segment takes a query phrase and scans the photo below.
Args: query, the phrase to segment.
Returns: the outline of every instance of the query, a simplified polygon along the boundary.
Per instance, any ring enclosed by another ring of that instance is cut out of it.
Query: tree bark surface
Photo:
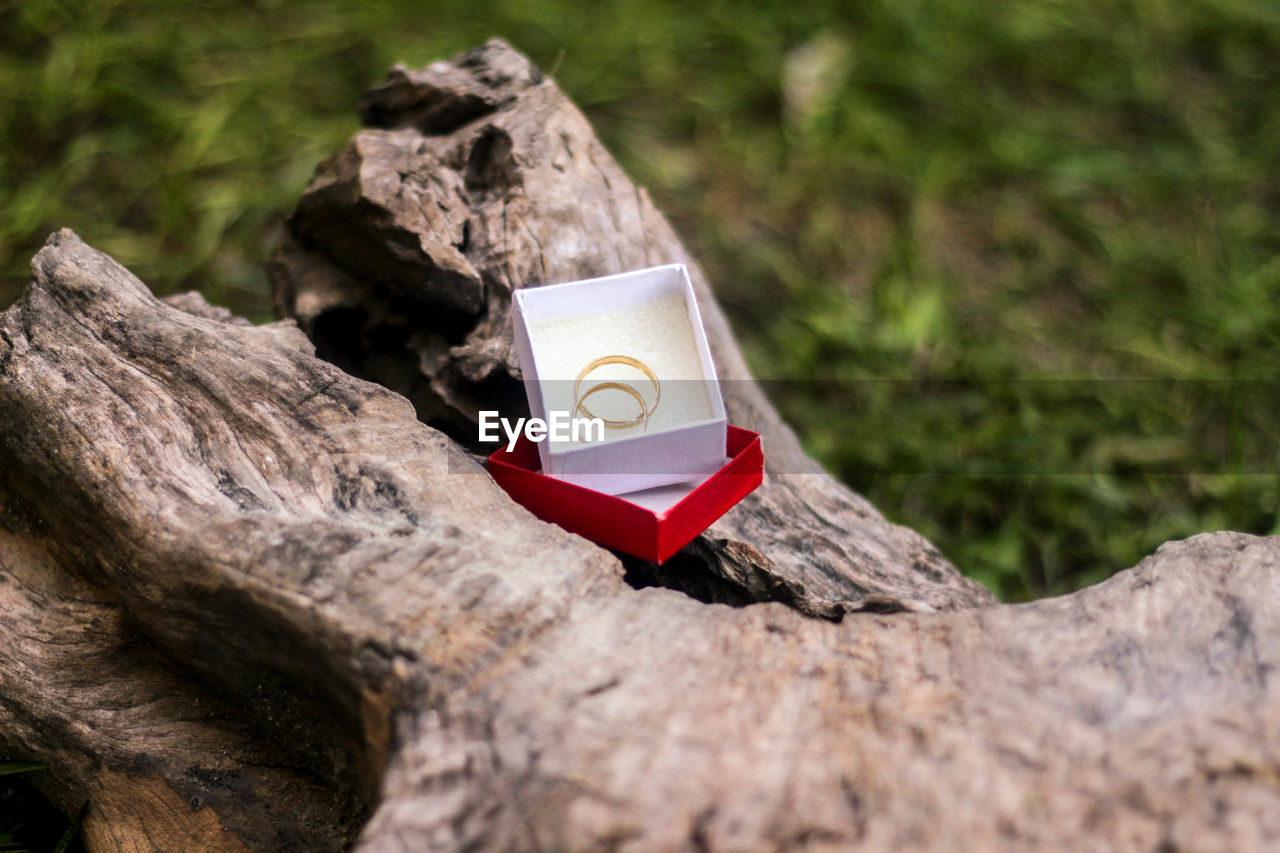
[[[1280,713],[1273,673],[1280,657],[1280,541],[1224,532],[1168,544],[1138,566],[1077,594],[1018,606],[997,606],[916,534],[894,525],[810,463],[750,379],[703,277],[694,276],[735,421],[765,433],[771,467],[765,487],[664,568],[627,561],[533,517],[506,497],[469,453],[475,410],[517,405],[507,310],[512,289],[687,258],[668,226],[601,148],[584,120],[549,80],[501,42],[416,72],[399,69],[361,105],[368,128],[316,172],[272,264],[281,308],[300,319],[255,328],[191,295],[160,302],[134,276],[65,230],[34,258],[32,285],[0,321],[0,756],[46,760],[38,784],[67,811],[90,799],[85,841],[95,850],[436,850],[1097,849],[1266,849],[1280,839]]]

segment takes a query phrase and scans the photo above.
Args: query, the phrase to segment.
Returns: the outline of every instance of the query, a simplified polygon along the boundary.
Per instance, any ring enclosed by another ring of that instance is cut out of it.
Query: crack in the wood
[[[0,371],[4,371],[12,358],[15,347],[12,339],[4,327],[0,325],[0,359]]]
[[[543,284],[549,283],[549,277],[545,254],[541,243],[526,220],[522,219],[521,223],[530,238],[536,247],[538,260],[541,272],[541,280]]]
[[[341,379],[336,376],[327,381],[320,387],[314,389],[298,400],[293,406],[293,408],[300,408],[318,396],[323,395]]]

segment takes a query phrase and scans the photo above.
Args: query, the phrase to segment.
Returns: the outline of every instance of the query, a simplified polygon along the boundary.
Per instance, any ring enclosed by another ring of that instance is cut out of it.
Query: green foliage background
[[[1133,564],[1162,541],[1220,527],[1277,533],[1279,413],[1272,382],[1280,373],[1280,108],[1280,5],[1268,0],[887,0],[769,3],[525,0],[242,2],[0,0],[0,305],[21,291],[29,258],[52,228],[70,226],[163,292],[193,288],[260,321],[269,317],[264,261],[276,227],[322,157],[338,149],[355,129],[358,96],[396,60],[419,66],[500,34],[554,74],[637,181],[647,185],[707,268],[759,375],[786,380],[769,386],[811,450],[893,519],[923,531],[963,569],[1009,600],[1062,592]]]

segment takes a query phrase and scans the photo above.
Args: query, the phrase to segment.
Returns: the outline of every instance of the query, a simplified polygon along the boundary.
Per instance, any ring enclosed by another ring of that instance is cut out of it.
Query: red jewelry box
[[[516,501],[541,518],[601,545],[657,563],[664,562],[762,483],[763,475],[763,455],[761,437],[756,433],[730,425],[727,429],[726,463],[716,473],[696,484],[686,483],[618,495],[608,495],[543,474],[536,445],[522,434],[511,452],[501,449],[488,456],[488,468],[495,481]]]

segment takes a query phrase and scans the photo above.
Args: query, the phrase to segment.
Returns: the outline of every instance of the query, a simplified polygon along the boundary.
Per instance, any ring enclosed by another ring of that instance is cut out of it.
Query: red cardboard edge
[[[763,454],[761,437],[757,433],[731,425],[727,427],[725,466],[697,486],[691,493],[661,515],[626,500],[624,495],[608,495],[542,474],[536,445],[521,435],[512,451],[501,448],[488,457],[488,469],[494,479],[512,498],[539,517],[601,545],[662,564],[763,482]]]

